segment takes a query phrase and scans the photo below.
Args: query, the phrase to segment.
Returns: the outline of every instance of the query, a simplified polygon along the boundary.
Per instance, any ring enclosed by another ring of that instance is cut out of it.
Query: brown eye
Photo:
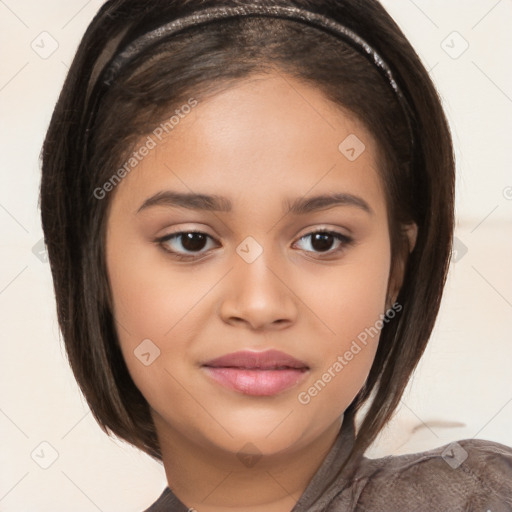
[[[316,231],[303,236],[299,241],[310,239],[310,242],[304,245],[309,246],[305,250],[309,252],[330,253],[336,253],[352,243],[352,239],[340,233],[331,231]],[[332,250],[333,245],[338,247],[336,249]]]
[[[166,251],[179,257],[182,256],[185,258],[189,256],[193,258],[196,255],[202,254],[205,247],[211,237],[205,233],[194,231],[187,231],[183,232],[178,232],[159,238],[157,241]]]
[[[200,233],[193,232],[189,233],[185,233],[178,235],[178,239],[180,237],[182,246],[188,251],[198,251],[204,248],[205,244],[206,244],[207,238],[204,234]]]
[[[311,246],[316,250],[322,252],[327,251],[331,248],[333,243],[334,243],[335,239],[333,235],[329,233],[316,233],[312,235]]]

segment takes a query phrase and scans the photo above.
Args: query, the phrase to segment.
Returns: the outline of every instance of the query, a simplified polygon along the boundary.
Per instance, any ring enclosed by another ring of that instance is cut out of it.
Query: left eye
[[[203,249],[206,243],[211,237],[205,233],[193,231],[189,232],[180,232],[164,236],[158,240],[164,247],[164,249],[171,253],[178,255],[184,254],[174,249],[170,249],[166,248],[171,244],[168,242],[180,240],[181,245],[185,250],[194,253]],[[185,252],[184,256],[189,256]]]
[[[197,231],[188,231],[186,232],[179,232],[162,237],[156,240],[164,249],[178,259],[194,258],[194,256],[208,251],[204,250],[208,243],[209,239],[214,240],[211,236],[205,233]],[[347,236],[337,232],[324,230],[310,233],[301,237],[296,244],[304,240],[311,239],[304,250],[308,252],[327,253],[336,253],[342,250],[352,242],[352,239]],[[335,243],[339,244],[337,248],[332,251],[332,245]],[[175,246],[181,244],[182,250]],[[168,248],[173,245],[175,243],[174,248]]]
[[[304,249],[308,251],[324,253],[328,252],[331,253],[335,253],[343,249],[350,244],[352,240],[349,237],[337,232],[329,231],[317,231],[303,236],[299,240],[299,242],[306,239],[311,239],[307,245],[314,249]],[[334,242],[338,242],[338,248],[331,251],[331,247]]]

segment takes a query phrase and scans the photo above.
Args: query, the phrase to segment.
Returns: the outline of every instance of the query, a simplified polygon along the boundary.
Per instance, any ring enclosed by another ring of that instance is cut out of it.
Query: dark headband
[[[249,4],[249,5],[229,7],[213,7],[200,10],[186,16],[168,22],[138,37],[114,55],[101,74],[99,86],[105,90],[113,83],[123,68],[152,46],[173,35],[191,27],[243,16],[255,16],[279,18],[300,22],[320,29],[343,40],[368,59],[381,73],[397,98],[402,109],[408,125],[412,153],[416,142],[414,116],[413,111],[398,84],[392,71],[378,52],[361,37],[352,30],[332,19],[320,14],[296,7]],[[89,89],[87,96],[91,93]]]
[[[176,19],[161,26],[139,37],[131,43],[118,54],[113,59],[109,65],[104,81],[109,86],[123,67],[152,45],[167,37],[192,26],[202,25],[220,20],[244,16],[257,16],[281,18],[301,22],[315,26],[343,39],[350,43],[357,49],[368,56],[371,61],[383,72],[395,92],[401,96],[401,93],[391,71],[380,55],[363,39],[350,29],[323,15],[294,7],[259,5],[255,4],[243,6],[207,8],[181,18]]]

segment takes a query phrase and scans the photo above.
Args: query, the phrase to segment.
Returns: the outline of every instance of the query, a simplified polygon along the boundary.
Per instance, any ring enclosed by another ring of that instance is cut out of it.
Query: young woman
[[[450,259],[454,216],[454,163],[449,130],[437,93],[420,60],[396,24],[376,0],[261,0],[110,0],[100,9],[81,42],[53,116],[44,145],[41,196],[42,221],[55,287],[59,320],[73,372],[100,426],[163,462],[169,485],[149,511],[309,511],[512,510],[512,449],[494,442],[469,439],[422,453],[371,460],[363,453],[390,418],[430,336],[438,311]],[[354,417],[364,404],[368,408],[356,433]]]

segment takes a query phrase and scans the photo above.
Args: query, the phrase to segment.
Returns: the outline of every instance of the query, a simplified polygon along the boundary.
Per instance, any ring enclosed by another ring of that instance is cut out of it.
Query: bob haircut
[[[43,146],[40,196],[41,218],[55,290],[58,319],[70,366],[98,424],[109,435],[113,433],[161,462],[162,456],[148,403],[133,382],[123,358],[116,333],[117,324],[111,309],[111,295],[104,257],[105,223],[113,192],[100,199],[94,191],[107,182],[135,148],[177,106],[193,96],[200,101],[255,73],[278,71],[317,88],[342,111],[358,118],[376,139],[379,153],[379,170],[386,197],[393,268],[404,263],[404,277],[397,301],[403,309],[382,328],[376,355],[367,380],[344,414],[353,416],[365,404],[370,405],[358,429],[353,452],[363,453],[393,414],[430,337],[438,313],[450,261],[454,221],[454,160],[451,136],[439,96],[420,59],[398,26],[377,0],[144,0],[111,0],[105,3],[89,26],[79,46],[55,108]],[[386,61],[409,104],[417,142],[411,147],[407,118],[392,89],[373,62],[345,42],[320,29],[291,20],[244,16],[190,28],[152,45],[126,66],[97,100],[97,114],[92,117],[89,93],[112,57],[139,36],[164,23],[206,7],[237,6],[257,3],[303,8],[334,19],[365,39]],[[414,250],[409,254],[404,226],[414,221],[419,228]]]

